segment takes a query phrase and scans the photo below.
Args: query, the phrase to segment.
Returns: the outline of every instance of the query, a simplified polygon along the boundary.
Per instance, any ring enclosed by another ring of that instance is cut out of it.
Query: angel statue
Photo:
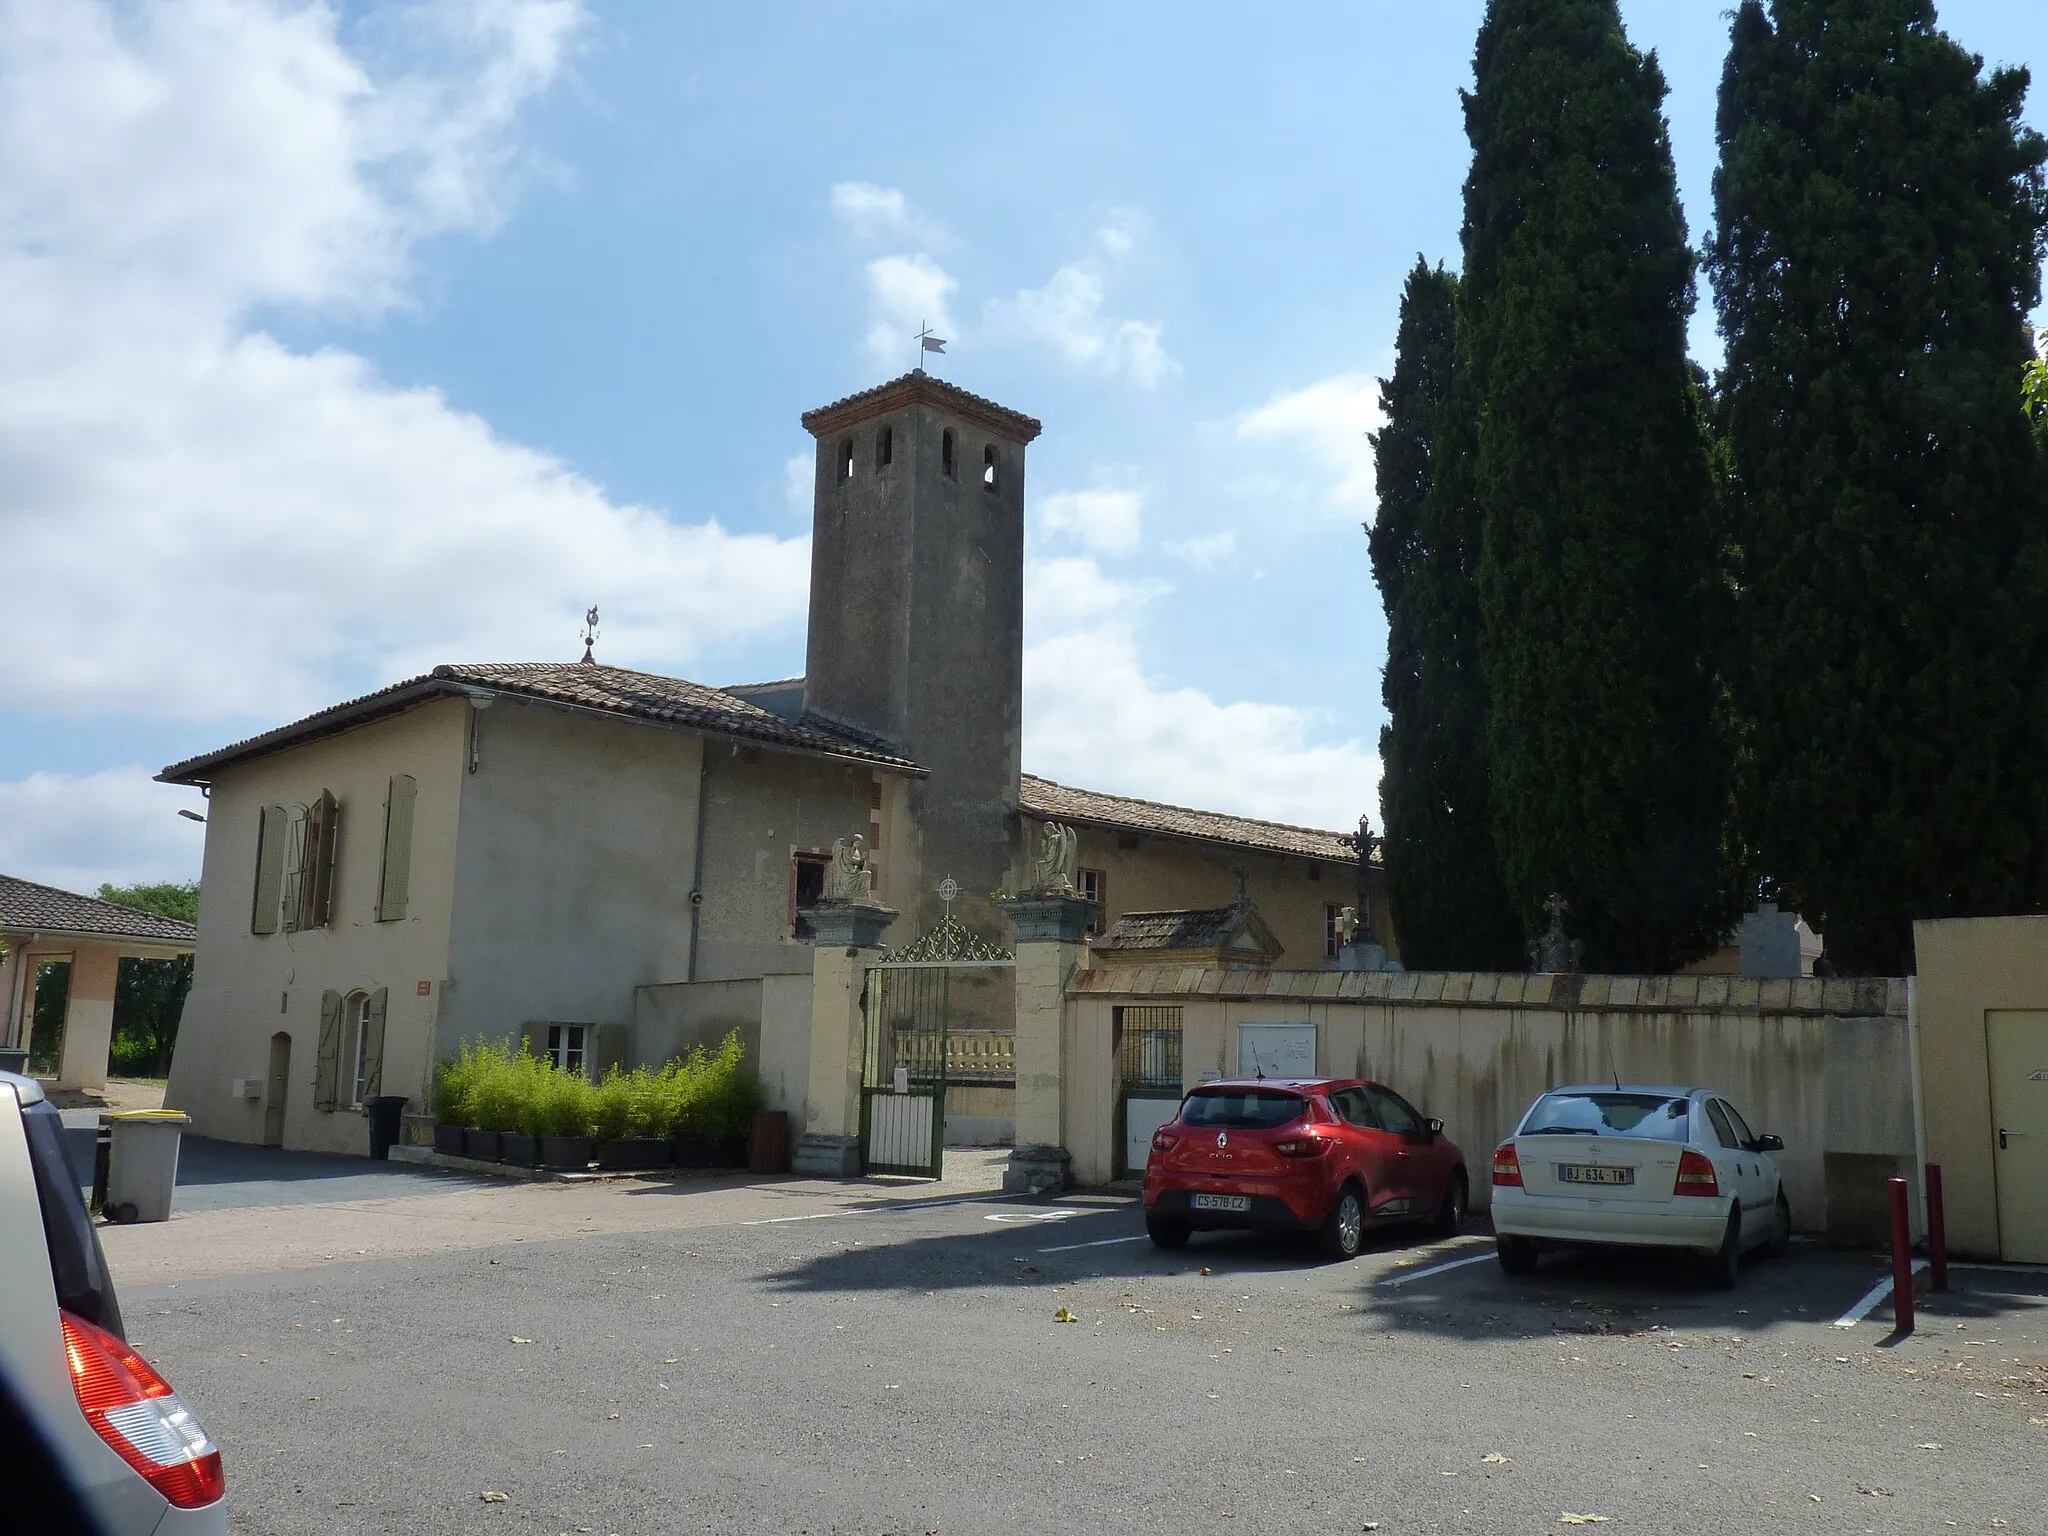
[[[861,835],[856,834],[850,838],[841,838],[834,841],[831,865],[827,873],[824,895],[827,901],[864,904],[871,900],[872,869],[871,856]]]
[[[1335,925],[1340,948],[1347,948],[1352,944],[1359,930],[1358,909],[1354,906],[1347,905],[1339,908]]]
[[[1076,891],[1075,879],[1078,851],[1078,837],[1070,826],[1048,820],[1044,825],[1032,886],[1034,893],[1072,897]]]

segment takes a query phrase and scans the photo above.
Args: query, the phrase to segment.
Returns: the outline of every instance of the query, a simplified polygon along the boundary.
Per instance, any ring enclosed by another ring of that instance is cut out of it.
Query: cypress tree
[[[1938,30],[1928,0],[1776,0],[1770,11],[1750,0],[1737,11],[1721,90],[1715,232],[1707,255],[1727,357],[1721,384],[1739,527],[1739,699],[1748,747],[1739,792],[1742,822],[1763,874],[1824,933],[1830,956],[1847,972],[1910,969],[1912,918],[2018,911],[2040,895],[2043,753],[2039,730],[2042,472],[2025,413],[2013,408],[2032,354],[2024,317],[2037,298],[2044,213],[2042,139],[2019,125],[2026,72],[1993,72]]]
[[[1457,358],[1462,429],[1473,434],[1472,488],[1481,517],[1479,650],[1486,686],[1492,823],[1507,887],[1527,933],[1541,929],[1546,896],[1563,895],[1590,969],[1661,972],[1718,946],[1732,916],[1722,845],[1729,768],[1715,673],[1726,599],[1698,390],[1684,350],[1693,299],[1692,268],[1662,108],[1666,85],[1656,61],[1628,43],[1614,0],[1489,0],[1464,111],[1474,157],[1466,184]]]
[[[1419,258],[1403,289],[1393,376],[1380,381],[1384,426],[1374,433],[1378,506],[1370,537],[1372,565],[1386,610],[1390,635],[1382,695],[1390,718],[1380,736],[1384,869],[1399,951],[1410,969],[1493,969],[1519,966],[1519,927],[1501,885],[1486,806],[1485,703],[1476,660],[1476,537],[1458,527],[1470,499],[1432,495],[1438,469],[1452,449],[1438,440],[1452,378],[1457,278]]]

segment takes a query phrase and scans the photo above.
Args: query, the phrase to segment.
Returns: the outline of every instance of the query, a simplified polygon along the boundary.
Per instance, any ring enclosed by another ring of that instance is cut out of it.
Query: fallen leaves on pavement
[[[510,1502],[510,1496],[504,1492],[494,1491],[482,1491],[479,1496],[482,1502],[501,1503]]]

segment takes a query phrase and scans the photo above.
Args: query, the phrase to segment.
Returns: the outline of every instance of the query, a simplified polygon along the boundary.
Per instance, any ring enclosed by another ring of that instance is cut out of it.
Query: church
[[[1022,771],[1022,695],[1025,459],[1040,422],[918,370],[802,416],[817,445],[806,667],[803,677],[724,688],[583,660],[449,664],[164,769],[161,781],[205,789],[209,802],[195,968],[166,1099],[208,1136],[310,1149],[365,1151],[364,1102],[404,1094],[410,1132],[424,1131],[434,1064],[467,1039],[527,1039],[566,1066],[656,1063],[735,1027],[758,1049],[764,990],[810,985],[813,941],[803,912],[821,898],[835,849],[859,844],[874,899],[897,915],[883,942],[900,949],[950,920],[991,947],[1010,942],[992,895],[1023,888],[1046,825],[1067,829],[1077,893],[1096,903],[1106,953],[1178,912],[1255,911],[1259,965],[1313,970],[1338,961],[1364,883],[1359,926],[1392,945],[1383,893],[1354,833],[1304,828],[1059,785]],[[1007,1140],[1002,1082],[994,1081],[959,1125],[976,1140]]]

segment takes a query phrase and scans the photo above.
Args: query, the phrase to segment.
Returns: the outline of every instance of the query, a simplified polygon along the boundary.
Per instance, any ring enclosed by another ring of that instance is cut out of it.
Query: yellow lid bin
[[[170,1216],[183,1126],[190,1124],[190,1116],[179,1110],[118,1111],[107,1116],[112,1132],[105,1214],[110,1220],[123,1223],[167,1221]]]

